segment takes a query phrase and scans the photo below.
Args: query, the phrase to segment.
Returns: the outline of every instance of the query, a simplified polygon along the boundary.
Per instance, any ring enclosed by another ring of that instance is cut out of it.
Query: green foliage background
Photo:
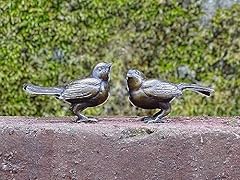
[[[174,102],[172,115],[239,115],[240,109],[240,5],[235,5],[228,9],[219,9],[208,25],[201,26],[202,11],[199,3],[183,4],[184,0],[173,1],[157,0],[112,0],[108,1],[100,0],[72,0],[68,1],[60,0],[41,0],[37,1],[13,0],[11,1],[1,1],[0,6],[0,86],[0,115],[59,116],[69,114],[68,107],[52,97],[38,96],[28,96],[22,89],[22,85],[27,82],[47,86],[61,85],[71,80],[88,75],[93,66],[99,61],[113,62],[111,78],[111,96],[107,103],[102,106],[87,109],[85,114],[98,115],[140,115],[153,112],[138,109],[131,106],[127,99],[125,76],[127,69],[136,68],[142,71],[149,77],[159,78],[177,83],[182,82],[198,83],[214,87],[216,93],[210,98],[201,97],[191,92],[185,92],[182,98]]]

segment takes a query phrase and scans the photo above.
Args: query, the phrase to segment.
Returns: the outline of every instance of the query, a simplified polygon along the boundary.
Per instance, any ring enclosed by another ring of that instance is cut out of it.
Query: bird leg
[[[162,113],[163,110],[161,109],[160,111],[156,113],[151,117],[147,116],[142,118],[141,121],[144,121],[146,123],[149,121],[151,121],[155,119],[160,113]]]
[[[170,103],[167,109],[162,109],[157,113],[153,115],[154,119],[147,121],[147,123],[165,123],[166,122],[163,118],[169,114],[171,112],[171,108]]]
[[[155,118],[160,115],[163,111],[162,108],[161,110],[153,115],[154,119]]]
[[[85,122],[85,123],[89,122],[91,123],[98,122],[98,120],[93,118],[88,118],[85,116],[79,113],[85,109],[85,107],[84,107],[80,104],[74,104],[72,107],[72,111],[78,118],[74,121],[78,123]]]

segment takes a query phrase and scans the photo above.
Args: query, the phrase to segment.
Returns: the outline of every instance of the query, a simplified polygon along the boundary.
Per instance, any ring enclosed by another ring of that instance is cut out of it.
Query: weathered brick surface
[[[79,124],[71,123],[71,118],[47,118],[5,117],[0,117],[0,179],[5,180],[14,179],[18,180],[33,179],[45,180],[58,179],[107,179],[111,180],[116,179],[131,179],[135,180],[148,179],[228,179],[240,179],[240,119],[238,118],[172,118],[169,123],[159,124],[145,124],[134,118],[102,118],[102,121],[97,124]]]

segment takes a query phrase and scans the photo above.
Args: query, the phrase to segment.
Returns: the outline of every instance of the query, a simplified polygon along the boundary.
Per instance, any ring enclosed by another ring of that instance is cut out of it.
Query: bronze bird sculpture
[[[60,87],[45,87],[37,86],[30,84],[24,84],[23,89],[28,93],[36,95],[52,95],[59,99],[64,101],[70,103],[72,112],[77,116],[76,122],[97,122],[97,120],[92,118],[88,118],[79,113],[89,107],[94,107],[103,103],[106,101],[109,95],[109,85],[111,65],[110,63],[98,63],[94,68],[89,78],[75,80],[64,86]]]
[[[147,117],[143,118],[144,122],[151,123],[155,123],[164,122],[163,117],[167,116],[171,111],[171,101],[175,98],[183,95],[183,90],[188,89],[202,94],[209,97],[214,90],[208,87],[204,87],[196,84],[187,84],[183,83],[179,84],[175,84],[155,79],[151,79],[147,80],[143,73],[137,70],[129,70],[126,77],[129,94],[129,99],[133,105],[145,109],[162,109],[151,117]]]

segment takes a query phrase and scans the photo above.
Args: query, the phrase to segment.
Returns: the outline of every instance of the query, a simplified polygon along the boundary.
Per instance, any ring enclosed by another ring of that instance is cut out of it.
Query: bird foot
[[[91,123],[97,123],[99,121],[97,119],[93,118],[88,118],[88,122]]]
[[[93,118],[83,118],[79,119],[80,118],[76,119],[76,121],[74,122],[79,123],[96,123],[99,121],[97,119]]]
[[[167,120],[160,118],[153,118],[150,120],[145,122],[144,120],[144,122],[148,124],[153,123],[164,123],[169,122]]]
[[[146,123],[149,121],[153,120],[153,117],[144,117],[140,120]]]

